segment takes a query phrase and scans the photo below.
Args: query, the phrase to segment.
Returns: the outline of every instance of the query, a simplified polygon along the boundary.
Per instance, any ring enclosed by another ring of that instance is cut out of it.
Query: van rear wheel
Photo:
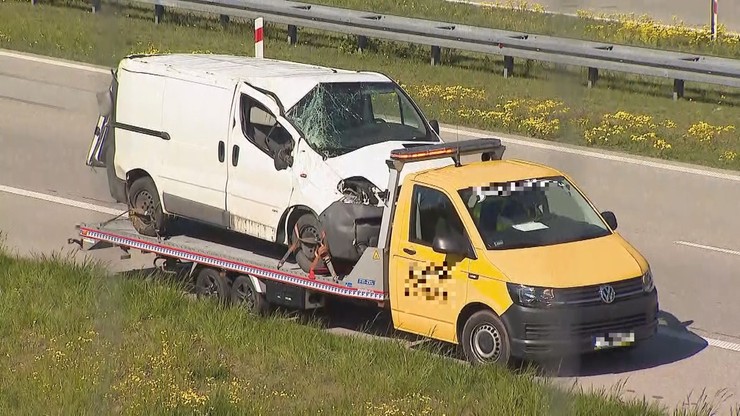
[[[488,310],[482,310],[473,314],[466,322],[463,328],[462,333],[461,342],[466,359],[473,365],[487,365],[492,364],[504,366],[508,366],[511,362],[510,345],[509,337],[503,322],[492,312]]]
[[[145,176],[135,180],[130,187],[128,194],[128,208],[133,212],[129,216],[133,226],[139,234],[149,236],[155,236],[164,234],[166,230],[165,218],[155,183],[150,176]]]

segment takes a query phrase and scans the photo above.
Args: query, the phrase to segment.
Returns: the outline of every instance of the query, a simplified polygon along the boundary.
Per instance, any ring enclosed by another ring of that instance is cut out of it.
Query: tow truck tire
[[[142,210],[149,209],[153,210],[153,221],[146,218],[139,218],[135,216],[130,216],[132,224],[138,233],[143,235],[155,237],[157,234],[162,235],[166,233],[166,219],[163,213],[162,206],[156,186],[152,178],[148,176],[144,176],[135,180],[130,186],[128,194],[128,207],[132,210]]]
[[[474,365],[487,365],[492,364],[496,365],[507,366],[511,363],[511,359],[509,337],[503,322],[490,310],[482,310],[473,314],[466,322],[462,331],[461,342],[464,354],[467,360]]]
[[[195,285],[196,296],[200,299],[212,297],[217,299],[220,304],[227,304],[230,299],[230,290],[228,278],[215,269],[207,268],[202,268],[197,275]]]
[[[251,314],[258,316],[266,316],[269,311],[269,304],[264,294],[257,291],[251,278],[244,275],[240,275],[232,282],[230,296],[232,305],[245,308]]]

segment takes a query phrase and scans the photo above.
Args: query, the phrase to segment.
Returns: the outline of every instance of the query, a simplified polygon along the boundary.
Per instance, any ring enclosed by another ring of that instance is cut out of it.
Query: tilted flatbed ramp
[[[273,255],[257,253],[257,246],[265,244],[253,243],[254,248],[240,248],[207,239],[183,235],[168,236],[164,238],[150,237],[139,234],[127,219],[118,219],[102,224],[79,224],[78,228],[83,248],[94,249],[115,246],[125,249],[137,249],[146,253],[153,253],[163,257],[210,266],[242,274],[302,287],[316,291],[345,297],[382,302],[389,299],[384,291],[351,287],[354,278],[341,283],[333,283],[320,276],[313,279],[295,264],[286,261],[278,271],[277,264],[284,253],[278,254],[277,248],[271,248],[261,251],[273,251]],[[249,238],[241,238],[240,242],[249,241]]]

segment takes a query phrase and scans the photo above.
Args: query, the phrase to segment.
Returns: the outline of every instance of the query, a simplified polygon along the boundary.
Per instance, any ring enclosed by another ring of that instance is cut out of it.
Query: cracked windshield
[[[400,90],[393,83],[323,83],[312,90],[287,113],[287,118],[293,122],[300,128],[309,144],[317,151],[329,157],[335,157],[366,146],[388,141],[437,141],[430,137],[419,113]]]
[[[263,415],[740,416],[740,0],[127,0],[0,0],[0,415]]]

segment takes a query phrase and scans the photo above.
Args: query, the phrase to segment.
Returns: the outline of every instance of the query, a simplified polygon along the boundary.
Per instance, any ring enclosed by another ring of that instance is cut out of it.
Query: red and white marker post
[[[263,42],[263,18],[261,17],[256,19],[255,20],[255,28],[254,32],[255,48],[255,58],[263,58],[264,53]]]

